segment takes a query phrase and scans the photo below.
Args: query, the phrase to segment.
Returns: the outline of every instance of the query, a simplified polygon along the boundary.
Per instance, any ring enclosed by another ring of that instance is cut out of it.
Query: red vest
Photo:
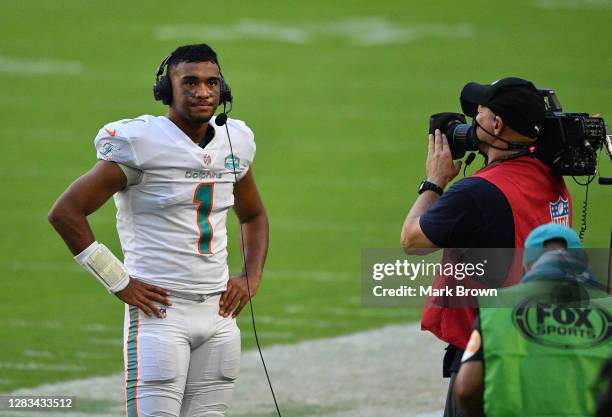
[[[529,233],[537,226],[552,222],[565,224],[571,227],[572,221],[571,197],[562,177],[556,175],[544,164],[536,158],[526,156],[487,166],[472,176],[484,179],[498,188],[505,196],[510,206],[514,222],[514,240],[516,248],[522,248]],[[466,347],[476,315],[476,308],[447,307],[449,303],[440,297],[430,297],[425,304],[420,329],[431,331],[440,339],[462,349]],[[522,271],[521,259],[515,259],[504,285],[509,286],[519,282]],[[433,284],[434,288],[442,287],[446,278],[438,276]],[[449,252],[445,249],[443,255],[443,261],[450,258]]]

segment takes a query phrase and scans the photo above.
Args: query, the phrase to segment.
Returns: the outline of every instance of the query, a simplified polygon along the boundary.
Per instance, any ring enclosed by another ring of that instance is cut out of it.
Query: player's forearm
[[[417,199],[407,215],[401,231],[401,243],[404,250],[409,251],[420,248],[435,248],[436,246],[432,244],[422,231],[419,224],[419,219],[425,212],[439,197],[439,195],[432,191],[424,191]]]
[[[259,281],[261,278],[268,250],[269,234],[269,226],[266,212],[263,210],[258,215],[246,221],[241,223],[242,227],[242,249],[244,253],[246,264],[246,272],[248,272],[249,279],[254,279]],[[243,274],[245,273],[244,266],[243,267]]]
[[[60,197],[49,212],[48,219],[54,228],[63,239],[73,255],[79,254],[91,244],[95,239],[93,233],[85,215]]]

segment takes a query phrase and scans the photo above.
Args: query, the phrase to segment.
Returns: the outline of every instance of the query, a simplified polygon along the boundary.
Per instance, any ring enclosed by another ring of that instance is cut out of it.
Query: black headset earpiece
[[[163,104],[167,105],[171,104],[172,100],[172,86],[168,74],[164,74],[166,67],[172,56],[172,54],[166,57],[160,64],[156,72],[156,79],[155,83],[153,87],[153,91],[154,97],[156,101],[162,101]]]
[[[229,84],[226,82],[224,77],[222,73],[220,72],[221,81],[220,92],[220,96],[219,105],[225,105],[233,102],[233,98]]]

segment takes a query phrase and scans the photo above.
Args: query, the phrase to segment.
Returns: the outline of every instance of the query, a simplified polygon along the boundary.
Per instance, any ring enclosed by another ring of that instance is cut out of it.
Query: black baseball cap
[[[544,98],[540,94],[534,84],[524,79],[513,77],[507,77],[488,85],[471,82],[465,85],[460,96],[460,100],[463,111],[466,115],[473,117],[477,114],[478,104],[488,107],[496,114],[500,116],[506,124],[519,133],[530,138],[536,138],[542,127],[546,110]]]

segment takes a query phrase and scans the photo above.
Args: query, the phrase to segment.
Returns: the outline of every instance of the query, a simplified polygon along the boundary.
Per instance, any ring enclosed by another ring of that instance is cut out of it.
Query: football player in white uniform
[[[98,161],[91,170],[75,181],[60,197],[50,211],[49,220],[82,266],[125,303],[125,337],[126,413],[128,417],[163,416],[224,416],[239,369],[240,353],[240,335],[235,318],[256,291],[261,279],[268,246],[268,219],[258,192],[251,167],[255,152],[254,134],[243,122],[227,118],[225,112],[215,118],[216,107],[232,101],[231,90],[222,77],[216,53],[207,44],[181,46],[160,64],[154,89],[155,98],[169,105],[167,115],[158,117],[147,115],[106,124],[95,138]],[[112,195],[117,207],[117,228],[124,256],[124,264],[95,239],[86,217],[105,203]],[[233,206],[240,222],[245,265],[240,275],[230,277],[228,272],[226,220],[228,209]]]

